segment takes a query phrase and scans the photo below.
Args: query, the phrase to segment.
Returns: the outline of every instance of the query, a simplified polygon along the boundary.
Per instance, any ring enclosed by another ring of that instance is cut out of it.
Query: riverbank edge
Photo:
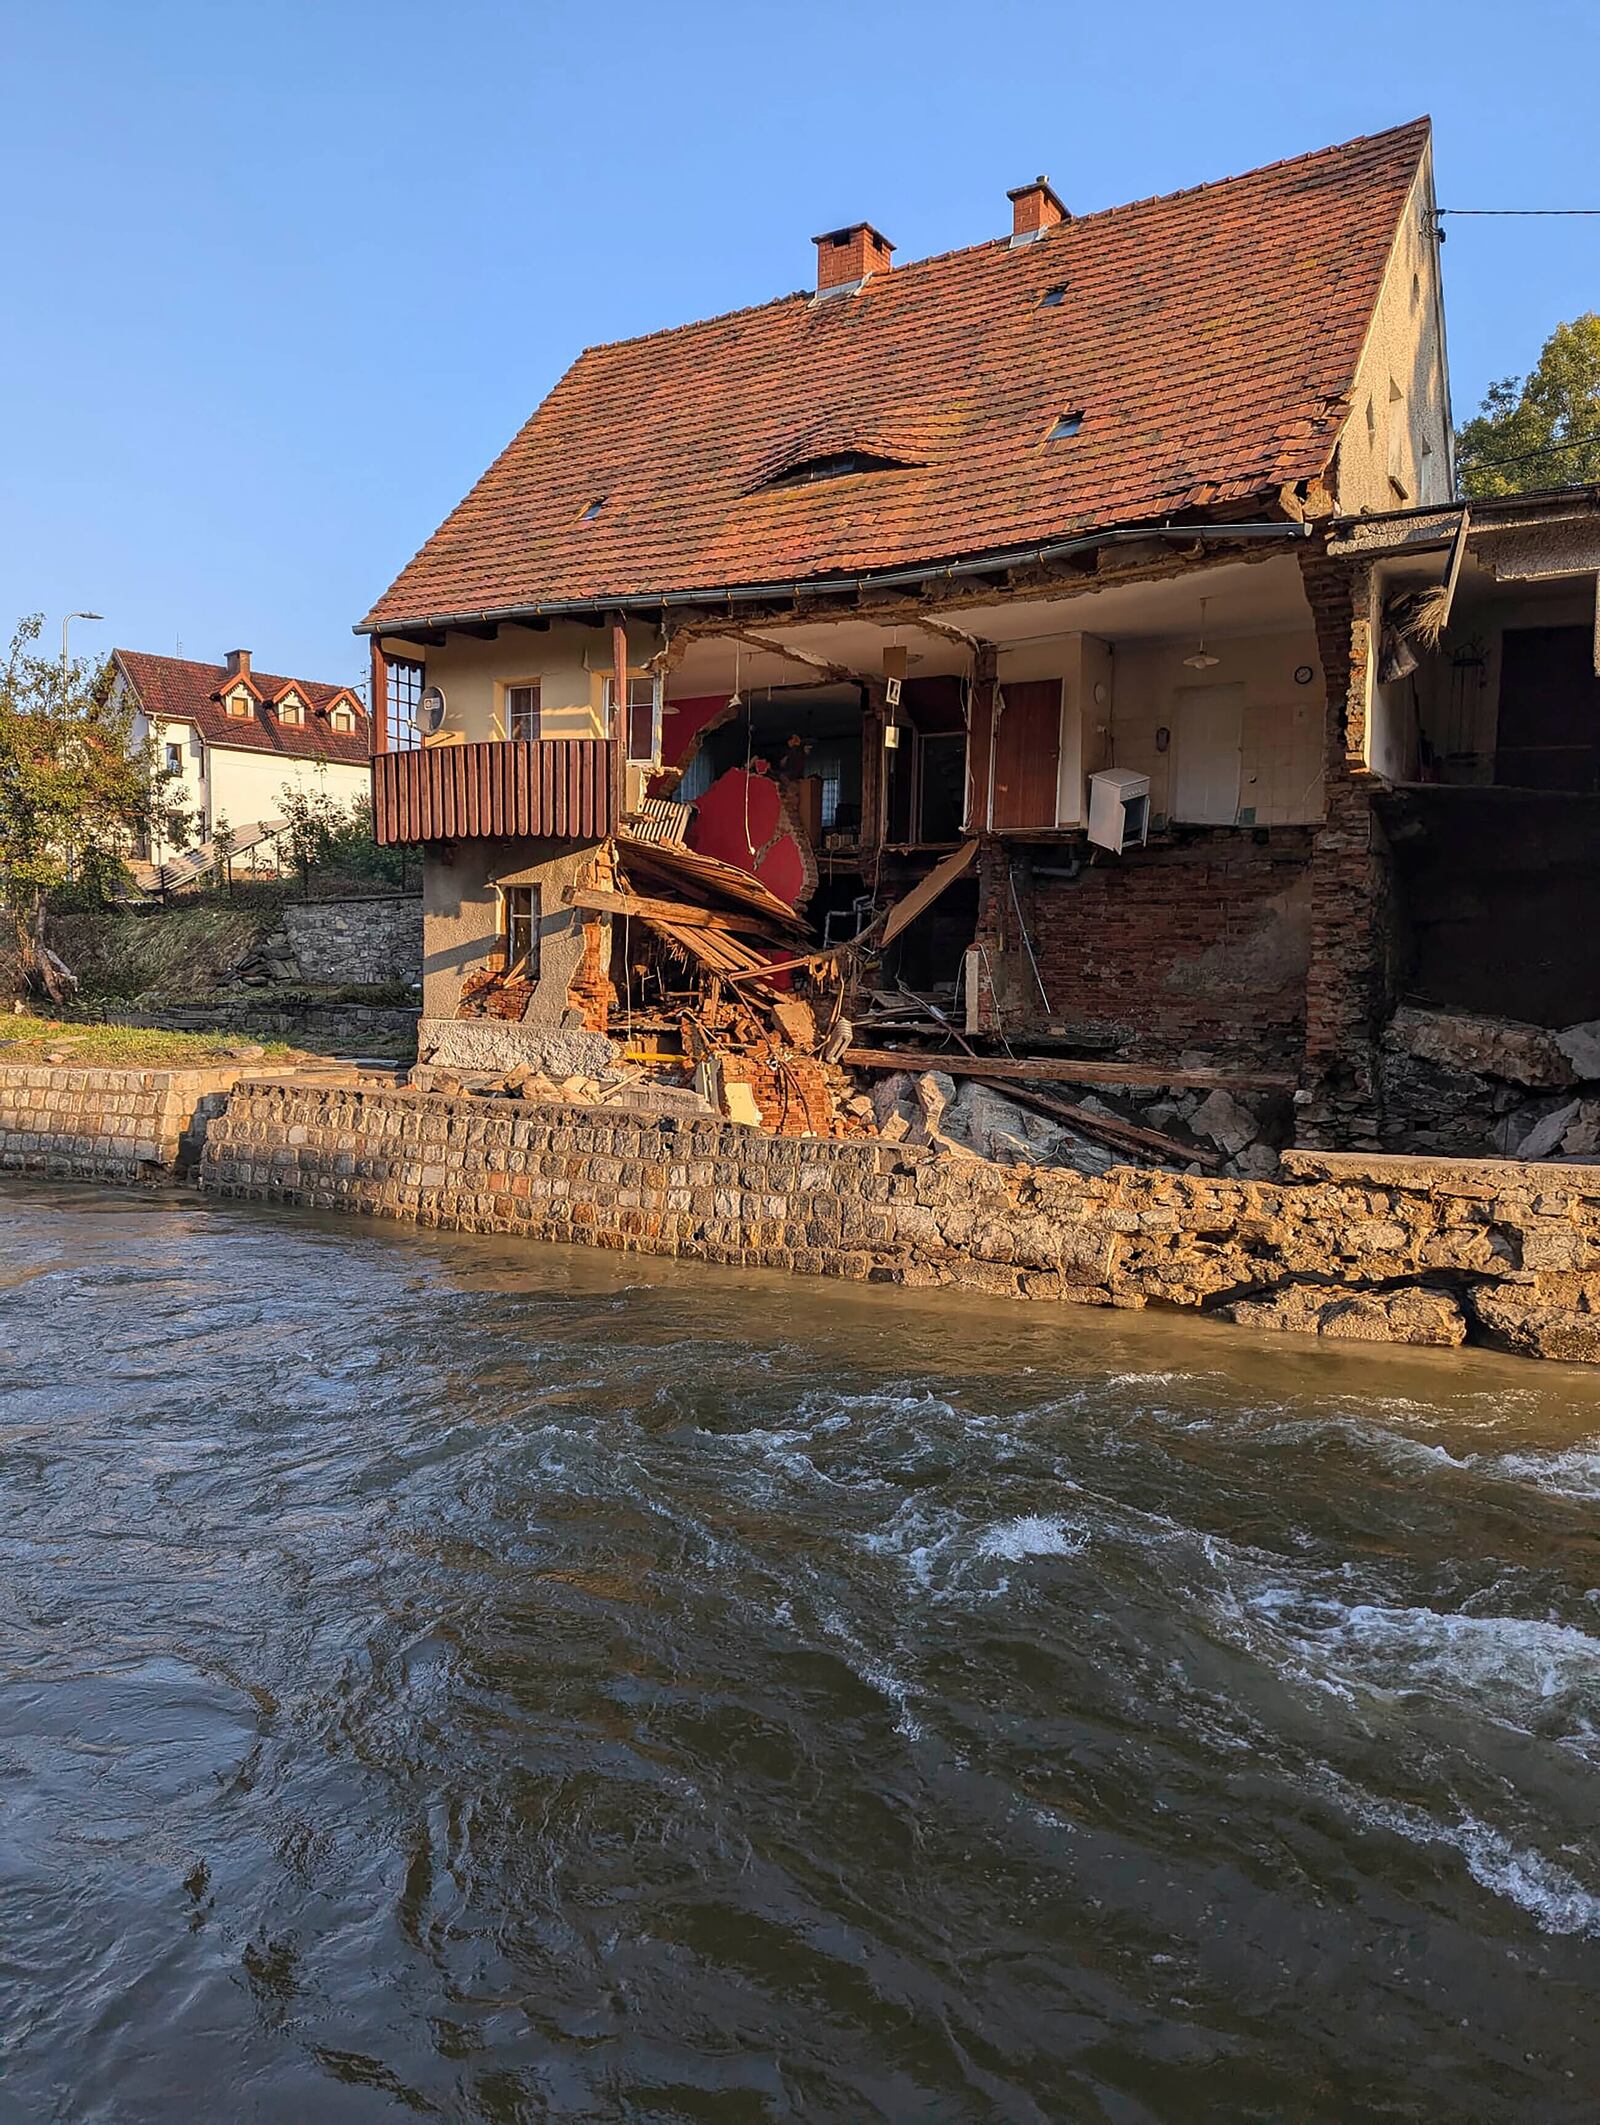
[[[1124,1167],[1095,1178],[1065,1170],[1014,1168],[876,1141],[773,1137],[726,1122],[418,1091],[326,1087],[244,1080],[208,1126],[196,1179],[217,1196],[391,1217],[429,1228],[562,1241],[746,1267],[1062,1303],[1201,1311],[1243,1325],[1373,1342],[1452,1346],[1469,1340],[1530,1356],[1600,1364],[1600,1168],[1290,1151],[1276,1181],[1221,1180]]]
[[[297,1079],[241,1064],[192,1071],[0,1065],[0,1171],[131,1185],[190,1180],[214,1196],[394,1218],[426,1228],[569,1242],[755,1268],[1062,1303],[1199,1311],[1245,1326],[1372,1342],[1452,1346],[1468,1340],[1529,1356],[1600,1364],[1600,1168],[1289,1151],[1275,1180],[1224,1180],[1123,1167],[1094,1178],[1065,1170],[1007,1167],[879,1141],[773,1137],[723,1121]]]

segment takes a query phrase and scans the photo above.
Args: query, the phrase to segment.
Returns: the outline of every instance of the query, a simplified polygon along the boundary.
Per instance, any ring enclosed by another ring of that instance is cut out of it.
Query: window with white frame
[[[168,742],[165,747],[165,772],[170,776],[181,776],[184,768],[183,750],[180,744],[173,742]]]
[[[339,705],[330,710],[328,718],[330,728],[341,733],[349,733],[355,729],[355,715],[348,706]]]
[[[541,686],[538,679],[506,684],[503,693],[503,717],[506,739],[522,742],[535,742],[541,737]]]
[[[626,737],[628,762],[635,764],[659,765],[661,748],[661,682],[649,674],[628,676],[628,701]],[[615,680],[607,676],[603,689],[604,718],[608,732],[615,731]]]

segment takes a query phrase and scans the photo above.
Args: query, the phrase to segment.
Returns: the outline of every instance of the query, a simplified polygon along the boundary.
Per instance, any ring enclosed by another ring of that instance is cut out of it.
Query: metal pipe
[[[72,619],[82,619],[90,621],[100,621],[105,616],[89,611],[75,611],[64,615],[62,624],[60,669],[61,673],[61,690],[63,705],[66,700],[69,681],[69,657],[68,634]]]

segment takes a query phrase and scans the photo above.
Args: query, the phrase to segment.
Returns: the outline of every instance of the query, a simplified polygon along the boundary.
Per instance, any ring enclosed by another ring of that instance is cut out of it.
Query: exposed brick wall
[[[567,1241],[751,1267],[1101,1305],[1203,1309],[1246,1323],[1360,1340],[1455,1343],[1472,1334],[1536,1354],[1600,1363],[1600,1174],[1590,1169],[1288,1154],[1283,1182],[1215,1180],[1123,1167],[1095,1179],[1069,1171],[1008,1168],[872,1141],[774,1137],[712,1120],[652,1119],[579,1107],[260,1082],[241,1086],[207,1133],[200,1179],[215,1194],[410,1219],[430,1227]]]
[[[1311,869],[1311,949],[1308,975],[1304,1081],[1308,1097],[1301,1106],[1299,1136],[1305,1143],[1376,1145],[1380,1123],[1377,1040],[1390,1003],[1395,925],[1392,867],[1373,801],[1379,786],[1364,766],[1367,702],[1376,621],[1375,586],[1369,566],[1331,562],[1318,550],[1301,554],[1302,576],[1315,621],[1327,690],[1326,820],[1316,839]]]
[[[226,1091],[244,1074],[242,1065],[191,1071],[150,1071],[11,1064],[0,1067],[0,1171],[135,1185],[171,1182],[190,1163],[207,1122],[224,1104]]]
[[[1004,844],[980,875],[984,902],[979,935],[999,943],[997,985],[1004,1022],[1013,1028],[1052,1021],[1078,1036],[1152,1054],[1194,1049],[1297,1064],[1304,1028],[1311,828],[1276,828],[1259,841],[1250,831],[1216,830],[1191,840],[1085,864],[1075,880],[1040,875],[1038,865],[1064,866],[1071,852],[1010,850],[1017,905],[1013,905]],[[1038,964],[1037,980],[1018,927],[1018,905]]]

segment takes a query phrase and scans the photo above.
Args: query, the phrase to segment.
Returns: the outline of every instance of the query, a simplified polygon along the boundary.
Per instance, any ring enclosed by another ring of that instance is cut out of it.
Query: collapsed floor
[[[425,1086],[665,1113],[717,1114],[782,1136],[869,1137],[945,1149],[951,1156],[1099,1174],[1116,1162],[1246,1178],[1269,1175],[1292,1129],[1291,1080],[1285,1073],[1248,1074],[1197,1052],[1146,1065],[1064,1052],[1060,1043],[968,1037],[952,986],[911,989],[888,954],[969,866],[974,848],[966,844],[840,944],[818,944],[797,911],[748,872],[676,845],[625,833],[598,853],[583,882],[565,890],[582,935],[556,1023],[531,952],[466,982],[458,1015],[471,1037],[425,1040],[416,1077]],[[538,1022],[543,997],[545,1033],[526,1052],[494,1031]]]

